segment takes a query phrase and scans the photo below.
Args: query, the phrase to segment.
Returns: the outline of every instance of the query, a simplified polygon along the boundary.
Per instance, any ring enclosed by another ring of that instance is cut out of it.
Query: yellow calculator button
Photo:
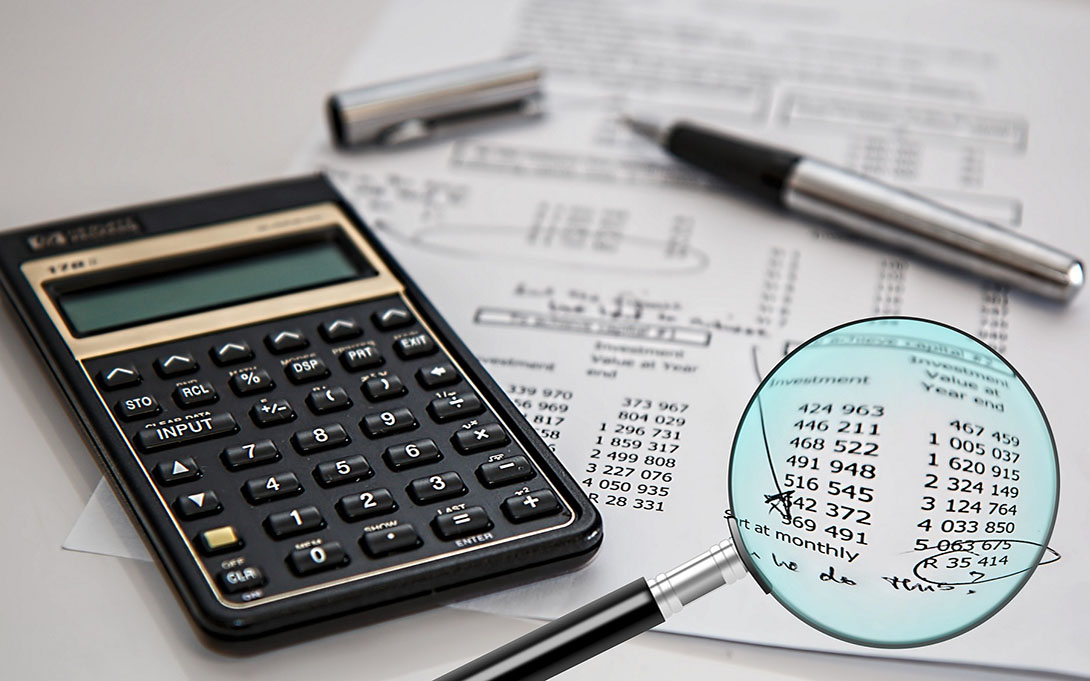
[[[207,553],[213,553],[229,549],[241,545],[242,541],[233,526],[228,525],[208,530],[203,532],[198,536],[203,549]]]

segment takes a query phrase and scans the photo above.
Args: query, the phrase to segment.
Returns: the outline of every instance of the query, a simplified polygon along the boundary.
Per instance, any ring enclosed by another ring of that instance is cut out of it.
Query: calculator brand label
[[[124,216],[108,220],[82,224],[64,229],[47,230],[27,237],[27,243],[32,251],[37,252],[99,242],[123,236],[128,236],[141,233],[144,229],[135,216]]]

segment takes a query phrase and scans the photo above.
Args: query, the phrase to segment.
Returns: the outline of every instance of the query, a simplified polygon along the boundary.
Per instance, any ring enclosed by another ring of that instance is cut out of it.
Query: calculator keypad
[[[85,361],[87,368],[193,549],[223,599],[239,603],[287,593],[566,524],[572,518],[529,451],[511,437],[501,418],[399,296],[394,296]]]

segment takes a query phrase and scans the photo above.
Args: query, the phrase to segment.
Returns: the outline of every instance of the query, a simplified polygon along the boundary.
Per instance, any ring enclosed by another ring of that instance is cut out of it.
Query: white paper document
[[[596,562],[581,572],[469,602],[468,607],[524,616],[555,617],[636,577],[668,569],[723,537],[727,460],[737,419],[761,377],[794,345],[833,325],[872,315],[903,314],[936,319],[969,331],[1003,353],[1025,376],[1049,414],[1061,457],[1062,495],[1052,546],[1063,558],[1041,568],[1011,604],[980,628],[940,645],[892,653],[843,644],[808,628],[748,581],[722,590],[668,621],[661,630],[793,647],[1017,667],[1088,674],[1090,658],[1082,625],[1090,600],[1085,542],[1090,492],[1081,389],[1090,383],[1090,364],[1083,350],[1090,324],[1087,300],[1061,307],[936,268],[757,205],[672,160],[616,123],[620,109],[690,117],[817,156],[914,190],[1077,253],[1090,253],[1090,237],[1082,224],[1090,100],[1084,95],[1090,10],[1073,3],[714,3],[694,2],[397,3],[345,74],[342,86],[365,84],[514,52],[533,51],[548,67],[545,119],[406,148],[342,153],[318,133],[296,168],[327,171],[522,409],[604,514],[606,537]]]
[[[760,205],[672,159],[616,122],[621,109],[688,117],[831,161],[929,196],[1085,257],[1090,254],[1085,214],[1090,107],[1085,85],[1090,55],[1090,8],[1073,2],[726,2],[645,0],[606,3],[500,1],[471,3],[395,2],[343,78],[341,86],[360,85],[523,51],[539,54],[547,68],[546,114],[541,120],[476,130],[459,138],[399,148],[340,153],[318,130],[293,169],[326,171],[531,421],[604,515],[605,538],[597,559],[580,572],[468,602],[466,607],[521,616],[554,618],[633,579],[669,569],[725,537],[726,471],[735,425],[759,381],[793,346],[832,326],[873,315],[916,315],[951,324],[988,342],[1020,370],[1048,413],[1060,455],[1061,495],[1052,547],[1062,558],[1042,567],[1006,608],[974,631],[929,648],[889,651],[852,646],[811,630],[747,579],[691,605],[659,630],[771,645],[1090,675],[1085,613],[1089,610],[1090,457],[1084,433],[1088,412],[1080,397],[1090,383],[1090,293],[1063,307],[929,265]]]

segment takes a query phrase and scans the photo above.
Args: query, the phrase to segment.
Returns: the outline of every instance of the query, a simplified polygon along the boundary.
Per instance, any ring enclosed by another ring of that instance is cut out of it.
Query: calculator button
[[[544,489],[510,497],[503,502],[502,507],[505,514],[513,522],[517,523],[556,514],[560,509],[560,505],[552,491]]]
[[[223,366],[240,362],[246,361],[253,358],[254,354],[249,345],[243,341],[234,341],[218,345],[214,347],[210,350],[210,354],[214,362],[218,365]]]
[[[403,359],[409,359],[428,355],[433,353],[438,349],[433,339],[425,333],[417,333],[399,339],[394,345],[395,350],[399,357]]]
[[[131,364],[113,367],[108,369],[104,369],[98,373],[98,382],[100,386],[108,390],[112,390],[139,384],[142,378],[138,370]]]
[[[321,463],[315,469],[314,474],[320,485],[328,487],[361,481],[371,476],[373,471],[363,456],[359,455],[352,455],[342,459]]]
[[[451,363],[440,363],[435,365],[424,367],[418,370],[416,374],[417,381],[424,387],[428,389],[447,386],[455,384],[461,381],[461,377]]]
[[[213,415],[208,415],[140,430],[134,438],[139,448],[145,452],[151,452],[184,444],[219,437],[237,432],[238,426],[230,412]]]
[[[281,456],[275,444],[270,440],[261,440],[261,441],[225,448],[221,453],[221,460],[229,470],[239,470],[268,463],[279,460]]]
[[[532,478],[537,474],[525,456],[518,455],[483,464],[477,469],[477,476],[486,487],[493,488],[527,480]]]
[[[218,401],[219,397],[217,392],[214,387],[210,382],[204,381],[177,386],[173,392],[173,399],[180,407],[187,408],[210,404]]]
[[[360,493],[344,496],[336,504],[338,512],[346,521],[352,521],[389,513],[395,511],[398,507],[389,491],[383,488],[379,488]]]
[[[354,319],[348,318],[341,318],[323,323],[319,328],[321,335],[326,341],[331,342],[350,339],[358,337],[362,335],[362,330],[359,325]]]
[[[221,571],[217,576],[217,580],[223,592],[229,594],[239,593],[264,586],[267,581],[262,571],[257,566],[246,566],[244,567]]]
[[[415,321],[411,314],[405,309],[401,307],[392,307],[381,311],[377,311],[372,314],[372,321],[380,330],[390,330],[410,325]]]
[[[464,454],[469,454],[502,446],[508,444],[509,440],[507,434],[499,424],[489,423],[480,425],[467,429],[460,430],[452,437],[452,441],[457,449]]]
[[[241,546],[244,543],[233,526],[227,525],[201,532],[198,536],[198,541],[204,554],[213,554],[225,551]]]
[[[233,392],[237,395],[242,396],[269,391],[275,387],[275,385],[268,372],[263,369],[247,369],[234,374],[228,382]]]
[[[253,405],[250,411],[250,416],[254,423],[260,427],[268,427],[292,421],[297,417],[289,401],[282,399],[275,400],[263,400]]]
[[[288,561],[292,569],[297,575],[302,576],[338,567],[348,563],[348,558],[339,542],[328,542],[308,548],[295,550],[288,556]]]
[[[293,472],[286,472],[266,477],[257,478],[247,481],[243,488],[243,492],[250,502],[256,504],[301,493],[304,490]]]
[[[335,387],[323,389],[316,389],[307,395],[306,400],[306,404],[313,413],[318,414],[322,414],[346,409],[353,404],[344,388]]]
[[[411,524],[403,524],[389,528],[368,532],[363,535],[361,543],[366,553],[372,557],[378,557],[392,553],[406,551],[414,549],[421,545],[420,538]]]
[[[115,405],[114,410],[123,420],[130,421],[158,414],[161,410],[160,406],[156,398],[150,395],[141,395],[141,396],[118,401]]]
[[[325,527],[325,521],[320,512],[315,506],[305,506],[288,511],[274,513],[266,518],[265,527],[272,537],[278,539],[307,532]]]
[[[163,485],[170,485],[197,479],[201,477],[201,470],[190,456],[169,461],[162,462],[156,465],[154,471],[157,478]]]
[[[438,536],[445,540],[449,540],[468,535],[486,531],[492,528],[493,524],[484,509],[479,506],[472,506],[461,511],[444,513],[436,516],[432,523],[433,528]]]
[[[460,476],[455,472],[446,472],[423,478],[413,480],[407,488],[410,497],[418,504],[426,504],[463,495],[467,492],[466,488]]]
[[[350,440],[346,431],[340,424],[331,424],[307,430],[298,431],[292,437],[293,446],[302,454],[311,454],[328,449],[347,445]]]
[[[423,439],[387,448],[382,456],[389,467],[394,470],[402,470],[428,464],[443,459],[441,454],[433,439]]]
[[[405,394],[407,389],[399,377],[395,375],[370,378],[363,382],[362,389],[365,396],[372,402],[380,401],[394,398]]]
[[[409,409],[402,407],[366,415],[360,425],[366,435],[371,438],[375,438],[414,429],[419,425]]]
[[[293,383],[298,384],[320,379],[329,376],[330,373],[328,368],[322,359],[315,357],[292,361],[285,368],[285,372]]]
[[[433,399],[426,408],[434,420],[438,422],[444,422],[481,413],[485,409],[476,394],[468,392],[461,392],[448,397]]]
[[[373,345],[366,345],[361,347],[345,350],[340,356],[340,360],[345,369],[352,371],[358,371],[379,366],[385,363],[384,358]]]
[[[296,329],[290,330],[282,330],[277,332],[271,333],[265,337],[265,343],[271,352],[279,354],[305,348],[309,345],[309,341],[300,330]]]
[[[214,491],[208,490],[194,493],[177,497],[174,503],[174,508],[181,517],[188,520],[215,514],[222,510],[222,505]]]
[[[159,376],[166,378],[188,374],[197,371],[199,367],[192,355],[186,353],[184,354],[174,354],[156,359],[154,363],[154,367]]]

